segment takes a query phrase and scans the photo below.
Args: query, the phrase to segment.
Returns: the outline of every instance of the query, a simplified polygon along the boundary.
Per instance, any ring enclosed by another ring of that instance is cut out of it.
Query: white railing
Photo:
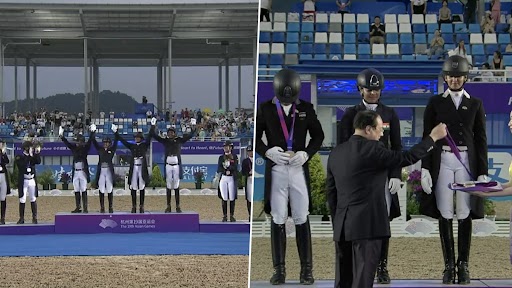
[[[512,70],[507,70],[512,68],[507,67],[507,69],[501,70],[474,69],[470,70],[469,77],[469,82],[495,83],[512,82],[511,80],[507,80],[512,78]]]

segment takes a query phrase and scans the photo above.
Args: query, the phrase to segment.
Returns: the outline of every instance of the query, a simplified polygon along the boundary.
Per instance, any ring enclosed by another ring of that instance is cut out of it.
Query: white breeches
[[[142,160],[135,159],[133,169],[131,181],[131,190],[141,190],[145,189],[145,183],[142,176]]]
[[[454,154],[450,152],[445,152],[443,151],[441,155],[441,163],[437,183],[435,189],[435,194],[437,207],[444,219],[452,219],[454,215],[453,198],[453,190],[449,189],[449,184],[455,182],[461,182],[470,181],[471,179],[467,172]],[[470,212],[470,193],[464,192],[456,191],[456,211],[457,219],[464,219],[468,217]],[[468,155],[467,152],[460,152],[461,157],[464,164],[469,167]]]
[[[4,201],[6,200],[7,192],[7,184],[5,175],[7,175],[4,173],[0,173],[0,201]]]
[[[36,186],[35,179],[33,178],[29,180],[28,179],[24,179],[23,188],[23,197],[19,198],[21,204],[22,203],[26,203],[27,194],[28,194],[30,198],[29,197],[30,202],[35,202],[36,200],[35,191],[36,193]]]
[[[87,179],[86,175],[84,171],[76,171],[74,172],[73,183],[74,191],[77,192],[85,192],[87,189]]]
[[[112,184],[113,178],[111,172],[109,168],[101,168],[100,174],[99,176],[98,183],[99,191],[102,193],[112,193],[113,187],[113,182]]]
[[[237,191],[233,176],[230,176],[222,175],[219,183],[219,187],[221,194],[222,199],[225,201],[234,201],[236,196]]]
[[[292,217],[295,225],[300,225],[305,223],[309,214],[309,202],[308,191],[306,183],[304,171],[302,166],[276,165],[272,167],[271,176],[271,190],[270,197],[271,213],[274,223],[280,225],[285,224],[288,218],[288,203],[290,203]]]
[[[166,170],[166,185],[167,189],[177,189],[179,188],[180,180],[179,176],[180,170],[180,166],[176,164],[172,165],[166,164],[165,168]]]
[[[252,183],[253,177],[251,176],[247,178],[247,183],[245,191],[248,201],[252,202],[253,196],[253,181]]]

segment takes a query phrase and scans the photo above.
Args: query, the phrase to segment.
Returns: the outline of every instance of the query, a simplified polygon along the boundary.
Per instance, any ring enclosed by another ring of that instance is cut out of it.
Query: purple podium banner
[[[508,114],[512,109],[512,91],[512,83],[470,83],[465,83],[464,89],[472,96],[481,99],[483,103],[486,114],[499,114],[503,113]],[[446,83],[445,86],[446,89]]]
[[[257,104],[258,106],[262,103],[266,101],[270,100],[274,97],[273,82],[258,82],[258,87]],[[301,91],[299,97],[302,100],[310,102],[311,100],[311,82],[305,82],[303,81],[301,85]]]
[[[85,214],[59,213],[55,214],[55,234],[86,234],[109,233],[134,233],[157,232],[200,232],[199,219],[199,214],[194,212],[174,213],[155,213],[147,212],[143,214],[136,214],[121,212],[112,214],[93,213]]]

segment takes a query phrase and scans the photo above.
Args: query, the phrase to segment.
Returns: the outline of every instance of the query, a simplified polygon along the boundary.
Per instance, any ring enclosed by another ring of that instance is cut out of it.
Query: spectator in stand
[[[495,23],[491,15],[491,12],[487,10],[484,16],[482,16],[482,20],[480,25],[481,27],[482,33],[495,33],[494,26],[495,28]]]
[[[314,21],[315,19],[316,8],[315,1],[317,0],[302,0],[303,4],[304,4],[303,15],[303,20],[310,21]]]
[[[411,0],[411,15],[414,14],[421,14],[425,15],[427,10],[427,1],[425,0]]]
[[[381,20],[379,16],[375,16],[374,21],[370,27],[370,43],[371,45],[376,44],[384,44],[385,29],[384,25],[382,25],[380,20]]]
[[[430,49],[428,55],[431,60],[433,55],[435,59],[441,59],[443,58],[444,50],[444,44],[445,44],[444,40],[441,36],[439,30],[436,30],[433,38],[430,44]]]
[[[260,22],[263,22],[264,17],[268,23],[269,21],[270,23],[270,13],[272,5],[272,0],[261,0],[260,3],[261,7],[260,12]]]
[[[442,6],[439,10],[439,18],[438,22],[439,24],[439,29],[441,29],[441,24],[444,23],[452,23],[451,11],[448,7],[448,2],[447,0],[443,0],[442,2]]]
[[[491,16],[494,21],[495,25],[496,24],[500,23],[501,11],[501,1],[499,0],[492,0],[490,4]]]
[[[336,4],[338,7],[338,13],[342,14],[349,13],[350,13],[349,7],[351,4],[351,0],[336,0]]]

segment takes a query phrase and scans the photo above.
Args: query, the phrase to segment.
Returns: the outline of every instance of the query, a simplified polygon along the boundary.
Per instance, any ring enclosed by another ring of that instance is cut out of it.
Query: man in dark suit
[[[348,141],[355,131],[353,124],[355,116],[359,111],[369,110],[376,111],[382,119],[384,123],[384,130],[383,135],[380,140],[386,148],[398,151],[402,151],[402,145],[400,131],[400,121],[394,109],[383,104],[380,101],[381,92],[384,87],[384,77],[378,70],[371,68],[363,70],[358,76],[357,81],[358,89],[361,94],[363,99],[358,105],[348,108],[340,121],[338,137],[338,144]],[[401,185],[401,167],[388,170],[388,176],[386,185],[383,191],[386,197],[387,210],[390,221],[401,216],[399,200],[397,194]],[[389,238],[383,239],[379,263],[377,270],[377,282],[381,284],[387,284],[391,282],[387,268],[387,263],[389,247]]]
[[[327,199],[333,220],[334,240],[337,246],[336,271],[335,287],[351,287],[356,288],[372,287],[383,238],[390,238],[390,231],[385,196],[382,190],[386,182],[389,169],[411,165],[427,155],[433,148],[436,141],[446,136],[446,125],[440,124],[434,128],[429,137],[406,152],[388,150],[379,140],[384,131],[382,118],[374,111],[367,110],[358,112],[354,121],[355,134],[348,141],[334,148],[329,156],[327,167]]]
[[[442,141],[436,145],[433,153],[428,157],[422,160],[422,176],[421,183],[424,193],[420,202],[420,212],[425,215],[439,219],[439,229],[445,266],[443,277],[443,284],[455,284],[456,273],[459,284],[470,284],[470,277],[468,267],[472,229],[472,219],[481,219],[484,215],[483,199],[464,192],[456,191],[456,213],[458,221],[458,259],[455,266],[455,258],[453,228],[454,204],[453,196],[454,191],[449,188],[450,183],[474,180],[488,182],[488,156],[485,113],[482,101],[468,94],[463,87],[469,73],[469,64],[464,57],[454,55],[445,61],[443,68],[444,79],[449,87],[445,92],[431,98],[424,112],[424,136],[433,127],[441,122],[446,123],[460,155],[460,160],[452,151],[447,141]]]
[[[309,170],[307,161],[320,149],[324,138],[324,133],[312,104],[298,99],[301,86],[300,76],[293,70],[283,69],[275,75],[273,83],[275,98],[261,104],[258,110],[256,120],[256,152],[266,158],[265,175],[264,212],[272,215],[271,232],[272,254],[274,273],[270,281],[273,285],[284,284],[286,279],[285,264],[286,234],[285,225],[289,215],[288,207],[290,207],[292,217],[296,227],[296,240],[301,264],[300,283],[305,284],[313,284],[311,234],[308,216],[312,208]],[[308,132],[311,138],[306,147],[306,136]],[[267,143],[263,143],[263,132]]]

